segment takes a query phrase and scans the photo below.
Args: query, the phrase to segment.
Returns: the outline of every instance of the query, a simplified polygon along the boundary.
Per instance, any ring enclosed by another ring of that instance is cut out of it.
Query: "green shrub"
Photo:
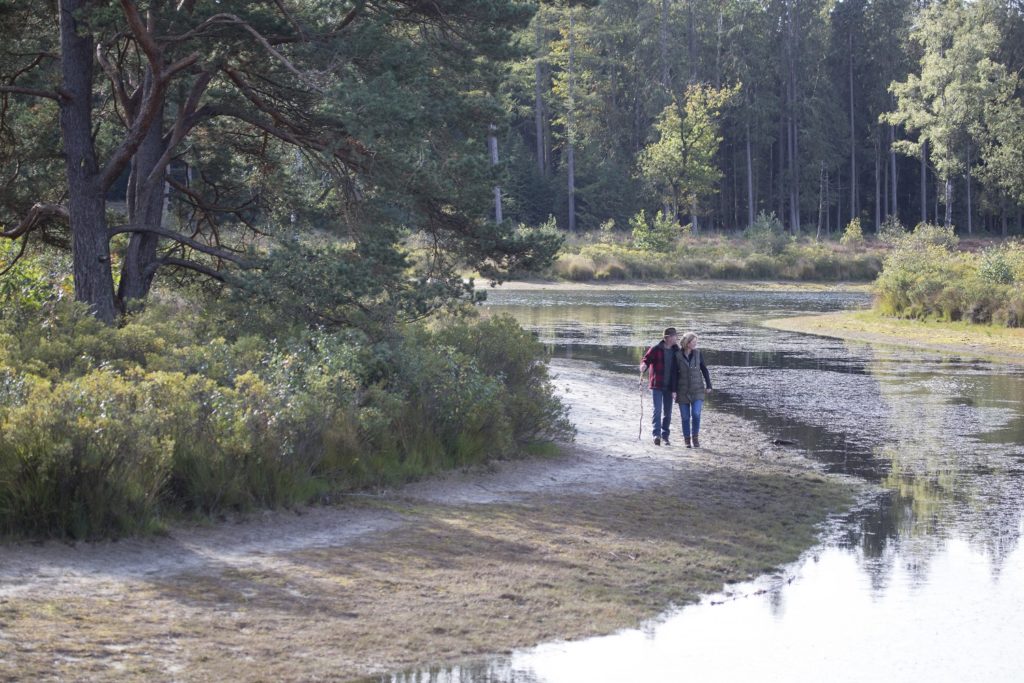
[[[910,246],[941,246],[948,250],[955,250],[959,244],[959,238],[955,235],[954,226],[943,226],[927,223],[919,223],[909,235],[905,236],[901,243]]]
[[[291,330],[280,338],[258,337],[230,327],[231,321],[155,304],[118,329],[95,323],[80,304],[47,301],[34,316],[20,315],[15,332],[13,319],[0,319],[0,446],[0,536],[95,538],[156,529],[168,515],[215,513],[312,501],[327,493],[402,481],[439,469],[514,454],[535,441],[571,437],[572,429],[548,379],[542,346],[510,319],[476,321],[454,318],[409,327],[388,342],[371,343],[356,332],[326,334]]]
[[[907,234],[907,230],[902,224],[896,216],[891,215],[882,222],[877,231],[877,238],[885,244],[894,245],[903,239]]]
[[[995,284],[1009,284],[1014,282],[1015,275],[1012,263],[1005,249],[994,248],[986,250],[981,253],[978,268],[978,276],[984,281]]]
[[[780,255],[790,243],[790,238],[786,233],[783,225],[774,212],[769,214],[763,211],[758,213],[754,222],[744,230],[743,235],[751,244],[756,252],[770,256]]]
[[[864,237],[859,218],[853,218],[847,225],[840,240],[840,244],[847,246],[856,246],[864,243]]]
[[[633,241],[636,248],[645,251],[661,253],[670,251],[677,238],[683,233],[675,218],[667,215],[659,210],[652,221],[648,220],[645,211],[643,209],[630,220]]]
[[[744,270],[747,277],[768,279],[771,278],[779,277],[779,261],[766,254],[761,253],[749,256],[744,263]]]
[[[560,276],[570,280],[579,282],[593,280],[595,276],[595,266],[592,260],[578,254],[560,254],[557,258],[555,265],[555,272]]]

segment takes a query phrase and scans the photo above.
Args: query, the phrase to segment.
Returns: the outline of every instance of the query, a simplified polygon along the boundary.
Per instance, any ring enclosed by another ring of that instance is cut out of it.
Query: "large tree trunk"
[[[799,100],[797,86],[797,64],[800,57],[800,37],[795,25],[796,19],[791,8],[790,15],[790,23],[791,45],[789,65],[789,77],[791,85],[791,98],[792,106],[791,110],[792,148],[791,177],[792,187],[792,231],[794,235],[799,234],[801,227],[801,179],[799,133]]]
[[[922,223],[927,223],[928,218],[927,203],[928,196],[927,189],[927,140],[923,140],[921,143],[920,168],[920,187],[921,213],[920,218]]]
[[[498,143],[496,135],[496,126],[492,123],[489,128],[488,147],[492,166],[496,166],[499,164],[498,147]],[[494,194],[495,212],[495,222],[500,225],[503,221],[501,189],[499,185],[495,185],[493,189]]]
[[[576,231],[575,191],[574,126],[574,60],[575,46],[574,23],[574,13],[570,9],[569,18],[568,89],[568,100],[567,151],[567,180],[568,202],[568,228],[571,233]]]
[[[150,177],[164,153],[163,130],[163,112],[162,107],[132,160],[127,200],[129,224],[155,228],[160,228],[163,223],[165,204],[166,183],[164,172],[159,172],[152,180]],[[142,300],[149,294],[158,266],[157,259],[158,235],[150,232],[136,232],[131,234],[122,269],[118,290],[118,298],[123,308],[132,300]],[[152,87],[151,78],[147,77],[147,87]]]
[[[876,234],[881,223],[882,201],[881,192],[882,188],[881,175],[881,169],[879,143],[876,138],[874,151],[875,201],[875,212],[874,221]]]
[[[752,157],[751,142],[750,124],[748,120],[746,127],[746,163],[747,179],[748,227],[753,224],[755,216],[754,184],[753,179]]]
[[[947,226],[952,226],[952,180],[948,177],[944,182],[944,192],[945,206],[944,225]]]
[[[966,187],[967,185],[967,226],[969,235],[973,234],[973,213],[972,190],[972,176],[971,169],[972,157],[970,143],[968,141],[967,146]]]
[[[535,86],[534,90],[535,100],[534,116],[535,122],[536,148],[536,158],[539,172],[543,175],[547,175],[548,169],[548,158],[546,142],[546,111],[543,97],[545,84],[545,74],[543,65],[540,58],[543,41],[543,30],[538,20],[535,30],[536,46],[537,54],[534,68]]]
[[[851,150],[850,154],[851,162],[850,203],[850,221],[857,217],[857,179],[856,156],[856,134],[854,114],[853,54],[852,31],[848,38],[849,72],[849,87]]]
[[[88,35],[78,35],[74,14],[87,4],[87,0],[59,0],[59,11],[63,97],[60,104],[60,121],[68,189],[68,206],[72,239],[73,273],[76,299],[89,305],[94,315],[100,320],[111,323],[115,320],[116,313],[105,210],[105,200],[92,135],[93,40]]]
[[[894,147],[895,139],[895,131],[894,126],[888,125],[889,137],[889,161],[890,193],[890,202],[889,213],[896,219],[898,219],[897,180],[896,152]]]
[[[668,29],[668,22],[669,0],[662,0],[660,12],[659,31],[659,41],[661,68],[661,85],[667,93],[673,93],[670,71],[670,63],[668,51],[669,36]]]

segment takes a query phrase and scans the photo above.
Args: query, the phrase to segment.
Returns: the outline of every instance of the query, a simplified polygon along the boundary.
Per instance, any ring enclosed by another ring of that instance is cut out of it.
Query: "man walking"
[[[649,368],[649,386],[652,392],[654,406],[653,425],[653,437],[655,445],[669,445],[670,426],[676,378],[676,356],[678,336],[675,327],[665,328],[663,340],[652,346],[644,355],[641,365],[641,373]]]

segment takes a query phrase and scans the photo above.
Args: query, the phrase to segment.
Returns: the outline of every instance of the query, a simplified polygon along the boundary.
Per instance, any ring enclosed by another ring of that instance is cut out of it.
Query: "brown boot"
[[[691,441],[691,437],[687,436],[684,437],[685,445],[688,449],[692,447]]]
[[[696,448],[700,447],[698,436],[697,434],[694,434],[692,438],[693,447]]]

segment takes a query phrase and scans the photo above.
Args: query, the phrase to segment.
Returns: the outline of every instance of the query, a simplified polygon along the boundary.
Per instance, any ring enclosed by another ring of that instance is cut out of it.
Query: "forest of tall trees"
[[[532,47],[532,59],[517,63],[506,83],[514,117],[500,142],[509,168],[504,190],[506,216],[534,225],[552,214],[563,228],[587,230],[613,219],[622,228],[636,212],[666,210],[695,228],[744,229],[760,211],[775,213],[792,233],[826,234],[840,229],[856,216],[868,230],[894,217],[908,227],[922,221],[955,225],[962,234],[1020,232],[1024,189],[1024,114],[1020,73],[1024,65],[1024,3],[1018,0],[728,0],[606,0],[593,7],[543,5],[522,40]],[[658,170],[676,164],[676,177],[668,178]],[[666,162],[668,136],[675,156]]]

